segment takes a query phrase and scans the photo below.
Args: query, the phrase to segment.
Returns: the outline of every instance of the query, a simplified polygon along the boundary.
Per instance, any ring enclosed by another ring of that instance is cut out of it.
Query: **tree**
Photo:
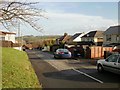
[[[36,30],[39,31],[43,30],[42,29],[41,27],[37,22],[41,17],[46,18],[43,13],[45,11],[41,9],[39,9],[34,7],[34,5],[38,3],[38,2],[31,3],[21,2],[16,2],[14,1],[10,2],[4,1],[0,1],[0,23],[2,23],[2,24],[5,28],[9,30],[11,26],[14,27],[16,27],[16,22],[23,22],[27,23]]]

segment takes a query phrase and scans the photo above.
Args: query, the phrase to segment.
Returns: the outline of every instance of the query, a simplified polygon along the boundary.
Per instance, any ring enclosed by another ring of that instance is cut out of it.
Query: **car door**
[[[120,74],[120,56],[119,54],[118,62],[117,67],[118,65],[118,74]]]
[[[106,70],[113,72],[117,72],[118,70],[118,63],[119,55],[115,54],[114,54],[110,56],[105,60],[104,65],[103,65]]]

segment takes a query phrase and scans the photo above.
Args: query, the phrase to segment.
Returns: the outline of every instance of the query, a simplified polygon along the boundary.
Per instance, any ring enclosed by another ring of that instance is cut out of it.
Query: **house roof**
[[[0,31],[0,35],[12,34],[16,34],[17,33],[9,32]]]
[[[62,36],[58,38],[60,42],[61,41],[63,40],[65,36]]]
[[[107,30],[103,33],[108,35],[113,34],[120,34],[120,25],[116,26],[112,26],[107,29]]]
[[[62,36],[58,38],[57,39],[62,42],[66,42],[72,37],[69,35],[66,35]]]
[[[82,34],[83,33],[77,33],[75,34],[71,37],[73,40],[78,37],[78,36]]]
[[[103,37],[103,32],[105,31],[91,31],[83,36],[81,37]]]
[[[71,37],[72,36],[69,35],[65,36],[63,40],[61,41],[66,42],[67,42]]]

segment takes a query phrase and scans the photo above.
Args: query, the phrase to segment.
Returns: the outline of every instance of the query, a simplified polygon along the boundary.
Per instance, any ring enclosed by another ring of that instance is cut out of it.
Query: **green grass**
[[[40,85],[36,75],[33,69],[26,53],[22,51],[20,51],[10,48],[2,48],[2,88],[40,88]]]

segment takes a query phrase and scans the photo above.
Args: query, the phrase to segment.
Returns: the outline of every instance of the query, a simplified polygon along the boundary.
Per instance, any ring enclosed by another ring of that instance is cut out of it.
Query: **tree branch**
[[[10,25],[14,27],[15,26],[14,23],[15,19],[16,21],[21,20],[27,23],[36,30],[39,31],[41,31],[41,28],[39,24],[38,26],[35,22],[41,18],[41,17],[46,18],[42,13],[43,13],[43,10],[41,9],[39,9],[31,7],[32,4],[37,4],[38,2],[33,3],[29,3],[15,2],[0,2],[0,23],[2,23],[5,28],[8,28]]]

